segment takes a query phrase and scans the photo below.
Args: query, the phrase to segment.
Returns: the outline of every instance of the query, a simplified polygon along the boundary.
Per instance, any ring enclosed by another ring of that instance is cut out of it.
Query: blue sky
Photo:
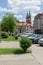
[[[0,21],[2,19],[5,14],[6,16],[6,13],[12,13],[16,16],[18,20],[23,21],[27,20],[26,19],[26,13],[29,12],[30,9],[31,13],[32,18],[31,16],[33,22],[34,18],[35,15],[36,17],[36,14],[43,12],[43,0],[0,0]]]

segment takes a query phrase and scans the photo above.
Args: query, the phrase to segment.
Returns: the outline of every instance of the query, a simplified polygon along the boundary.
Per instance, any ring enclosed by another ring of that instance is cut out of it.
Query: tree
[[[22,31],[22,27],[19,27],[19,31],[21,34]]]
[[[20,44],[21,49],[22,48],[25,53],[26,53],[27,49],[31,46],[32,42],[31,40],[30,40],[26,37],[21,37]]]
[[[10,33],[14,32],[14,31],[16,27],[16,17],[12,14],[7,14],[3,17],[1,25],[2,29],[2,31],[10,32]]]

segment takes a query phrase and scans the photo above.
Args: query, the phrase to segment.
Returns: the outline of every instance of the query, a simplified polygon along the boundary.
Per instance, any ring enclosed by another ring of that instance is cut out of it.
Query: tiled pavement
[[[0,65],[40,65],[40,63],[30,54],[25,54],[21,55],[0,55]]]
[[[15,55],[0,55],[0,65],[43,65],[43,47],[41,47],[38,45],[32,45],[31,49],[32,51],[32,53],[31,54],[27,54]],[[0,48],[12,48],[15,47],[13,48],[19,47],[19,41],[18,43],[16,42],[4,42],[0,43]]]
[[[43,65],[43,47],[39,46],[39,44],[35,44],[37,45],[32,45],[31,50],[32,48],[32,54],[37,61],[42,65]]]

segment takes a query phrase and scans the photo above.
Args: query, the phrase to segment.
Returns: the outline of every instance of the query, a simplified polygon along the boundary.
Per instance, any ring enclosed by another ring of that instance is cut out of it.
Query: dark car
[[[28,37],[31,41],[32,39],[32,44],[34,42],[34,38],[38,36],[36,34],[32,34],[32,35]]]
[[[31,39],[33,43],[38,43],[38,40],[42,38],[43,36],[43,35],[38,34],[34,34],[30,37],[28,38]]]
[[[38,43],[38,40],[42,38],[42,35],[37,35],[33,40],[34,43]]]

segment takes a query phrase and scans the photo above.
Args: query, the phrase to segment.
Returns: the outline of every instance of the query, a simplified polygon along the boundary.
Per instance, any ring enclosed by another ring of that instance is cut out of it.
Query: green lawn
[[[22,50],[18,48],[0,48],[0,54],[15,54],[17,50]]]
[[[20,48],[0,48],[0,54],[23,54],[24,53],[22,49]],[[31,53],[31,50],[28,50],[27,53]]]
[[[1,38],[1,40],[6,41],[20,41],[18,40],[20,39],[16,40],[14,36],[10,36],[7,38]]]

